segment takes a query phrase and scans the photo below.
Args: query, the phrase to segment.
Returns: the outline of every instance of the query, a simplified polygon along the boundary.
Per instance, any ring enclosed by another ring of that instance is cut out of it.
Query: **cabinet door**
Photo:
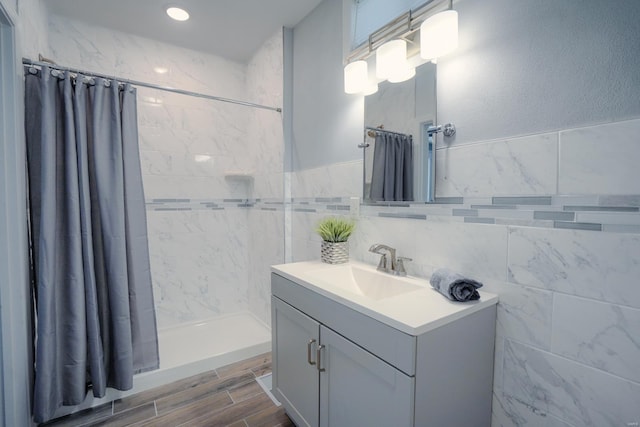
[[[319,413],[318,405],[319,397],[319,377],[315,359],[319,340],[319,323],[277,298],[272,296],[272,334],[273,370],[273,392],[277,399],[282,403],[288,414],[298,427],[307,426],[318,427]]]
[[[410,377],[348,340],[329,329],[321,325],[321,348],[320,377],[320,423],[321,427],[350,426],[384,427],[395,426],[412,426],[414,415],[414,378]]]

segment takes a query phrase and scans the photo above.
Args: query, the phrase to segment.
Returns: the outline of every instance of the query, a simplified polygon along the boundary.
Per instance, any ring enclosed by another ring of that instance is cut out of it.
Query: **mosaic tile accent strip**
[[[602,231],[602,224],[590,223],[567,222],[561,221],[554,221],[554,228],[563,229],[591,230],[592,231]]]
[[[524,197],[493,197],[493,204],[522,205],[552,205],[552,200],[551,196],[526,196]]]
[[[151,199],[146,201],[146,209],[149,211],[174,211],[197,210],[213,210],[215,211],[229,209],[252,209],[276,211],[284,209],[285,203],[280,199],[237,199]]]
[[[395,202],[363,203],[360,208],[360,216],[371,217],[401,218],[418,220],[458,222],[542,228],[571,229],[640,234],[640,196],[598,196],[588,195],[586,196],[534,196],[494,197],[455,197],[440,199],[435,203]],[[287,203],[294,211],[311,212],[328,215],[349,213],[348,204],[350,198],[297,198]],[[336,211],[335,206],[344,206],[344,210]]]
[[[576,215],[572,212],[566,212],[544,211],[534,211],[534,219],[548,220],[569,221],[574,221]]]
[[[597,196],[470,197],[455,197],[438,199],[441,203],[418,203],[410,202],[364,203],[360,206],[360,216],[371,217],[402,218],[416,220],[457,222],[519,226],[524,227],[568,229],[640,234],[640,195],[618,196],[601,195]],[[311,198],[272,199],[151,199],[146,202],[148,211],[220,210],[231,209],[255,209],[263,211],[277,211],[290,210],[294,212],[311,213],[322,215],[347,215],[351,212],[350,197],[309,197]]]
[[[422,214],[400,213],[389,213],[381,212],[377,215],[380,217],[400,218],[409,219],[414,219],[425,220],[427,219],[426,215]]]

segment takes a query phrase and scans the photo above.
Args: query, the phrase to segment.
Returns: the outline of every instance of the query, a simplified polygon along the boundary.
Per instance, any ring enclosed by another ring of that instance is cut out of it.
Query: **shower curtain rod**
[[[81,74],[90,77],[95,77],[109,79],[113,79],[123,83],[128,83],[136,86],[140,86],[189,96],[241,105],[280,112],[282,112],[282,108],[268,106],[249,102],[215,96],[191,91],[134,80],[117,78],[113,76],[70,68],[47,62],[35,61],[23,57],[22,61],[24,67],[42,67],[44,66],[61,71],[67,71],[76,74]]]

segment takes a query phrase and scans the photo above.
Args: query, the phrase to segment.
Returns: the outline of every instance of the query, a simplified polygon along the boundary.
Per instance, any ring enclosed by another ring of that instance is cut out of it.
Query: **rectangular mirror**
[[[364,164],[363,200],[367,203],[397,201],[428,202],[435,192],[434,186],[435,139],[430,150],[427,128],[436,124],[436,65],[430,62],[421,65],[417,68],[415,77],[400,83],[381,82],[377,93],[365,97],[365,123],[363,148]],[[392,157],[398,153],[397,147],[408,143],[402,140],[402,134],[410,136],[411,146],[402,148],[396,158]],[[379,132],[372,130],[381,126],[388,132]],[[396,149],[387,146],[388,141],[392,141]],[[379,139],[378,151],[376,154],[376,139]],[[381,186],[389,191],[380,191]],[[389,190],[394,187],[397,191]]]

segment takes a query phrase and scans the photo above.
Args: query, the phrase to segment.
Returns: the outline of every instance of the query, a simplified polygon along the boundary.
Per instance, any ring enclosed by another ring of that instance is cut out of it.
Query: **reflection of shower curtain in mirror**
[[[375,141],[370,198],[375,201],[413,201],[413,151],[412,136],[378,132]]]

